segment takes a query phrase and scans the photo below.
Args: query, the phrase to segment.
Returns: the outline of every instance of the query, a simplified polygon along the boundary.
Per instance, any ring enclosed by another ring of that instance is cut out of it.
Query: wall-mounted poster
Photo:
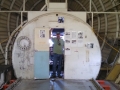
[[[64,17],[58,17],[58,23],[64,23]]]
[[[65,43],[66,46],[70,46],[71,42],[71,40],[70,39],[66,39],[65,42]]]
[[[71,33],[72,32],[68,31],[66,32],[65,33],[65,39],[70,39],[71,37]]]
[[[65,47],[65,55],[70,55],[71,53],[71,48],[69,47]]]
[[[45,30],[40,30],[40,38],[45,38]]]
[[[78,34],[78,39],[83,39],[83,32],[79,31]]]
[[[88,43],[87,46],[87,48],[93,48],[94,46],[94,44],[92,43]]]
[[[76,39],[77,37],[77,32],[76,31],[72,31],[71,38],[74,39],[72,38]]]
[[[77,41],[78,40],[74,39],[72,40],[71,41],[71,46],[73,47],[77,47]]]
[[[49,41],[48,43],[49,37],[49,28],[35,28],[34,37],[35,41],[34,39],[34,46],[36,51],[49,51]]]

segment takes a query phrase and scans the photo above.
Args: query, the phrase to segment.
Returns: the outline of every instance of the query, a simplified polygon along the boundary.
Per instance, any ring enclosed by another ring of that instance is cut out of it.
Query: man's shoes
[[[62,76],[60,75],[58,75],[58,78],[62,78]]]
[[[57,78],[55,77],[57,76],[53,75],[49,78]]]

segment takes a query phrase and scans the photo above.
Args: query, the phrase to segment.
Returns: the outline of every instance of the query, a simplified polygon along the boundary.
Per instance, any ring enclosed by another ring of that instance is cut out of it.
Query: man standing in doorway
[[[51,78],[55,78],[56,76],[56,70],[57,72],[57,76],[60,78],[62,78],[61,74],[62,62],[63,53],[64,43],[63,39],[61,39],[59,31],[58,33],[57,31],[56,36],[55,38],[51,38],[52,41],[53,41],[53,68],[52,66],[53,74],[52,73]],[[58,69],[56,69],[56,67],[58,64]],[[51,28],[50,33],[53,31],[52,30]],[[51,36],[51,34],[50,34],[50,38]]]

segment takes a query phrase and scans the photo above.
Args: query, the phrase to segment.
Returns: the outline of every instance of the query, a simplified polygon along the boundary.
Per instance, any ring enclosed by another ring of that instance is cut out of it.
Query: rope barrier
[[[102,38],[99,34],[94,31],[94,29],[92,29],[94,33],[98,35],[98,36],[103,42],[104,40],[106,44],[116,51],[119,52],[119,50],[118,50],[112,46],[108,43],[107,42],[107,41]]]

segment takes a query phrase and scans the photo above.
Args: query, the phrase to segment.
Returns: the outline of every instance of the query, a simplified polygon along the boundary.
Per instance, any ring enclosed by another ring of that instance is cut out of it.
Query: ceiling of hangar
[[[119,12],[120,10],[120,0],[91,0],[91,11],[94,12],[112,12],[110,13],[105,14],[101,13],[94,13],[93,16],[93,26],[96,33],[97,31],[97,37],[98,37],[102,52],[102,60],[107,61],[108,58],[110,58],[109,56],[113,53],[112,50],[114,51],[112,48],[108,47],[108,46],[104,41],[106,40],[109,44],[114,46],[115,48],[119,49],[118,45],[117,47],[117,38],[120,37],[120,32],[119,34],[120,28],[120,14],[116,14],[113,12]],[[4,42],[0,44],[0,63],[3,63],[5,59],[5,57],[4,53],[7,41],[12,32],[20,25],[21,21],[21,13],[19,12],[11,12],[13,13],[5,12],[0,12],[0,42],[4,41]],[[0,0],[0,11],[22,11],[23,9],[23,0]],[[84,11],[89,12],[90,8],[90,0],[68,0],[68,10],[71,11]],[[25,10],[28,11],[40,11],[43,6],[45,5],[45,0],[25,0]],[[90,13],[91,14],[87,14],[87,23],[88,21],[90,25],[91,23],[91,18],[92,14]],[[65,2],[65,0],[50,0],[50,2]],[[23,13],[23,20],[27,20],[27,13]],[[8,58],[11,59],[11,56],[10,53]],[[9,49],[9,53],[10,52],[13,50]],[[101,36],[103,39],[102,41],[100,38]]]
[[[65,2],[67,0],[48,0],[51,2]]]

